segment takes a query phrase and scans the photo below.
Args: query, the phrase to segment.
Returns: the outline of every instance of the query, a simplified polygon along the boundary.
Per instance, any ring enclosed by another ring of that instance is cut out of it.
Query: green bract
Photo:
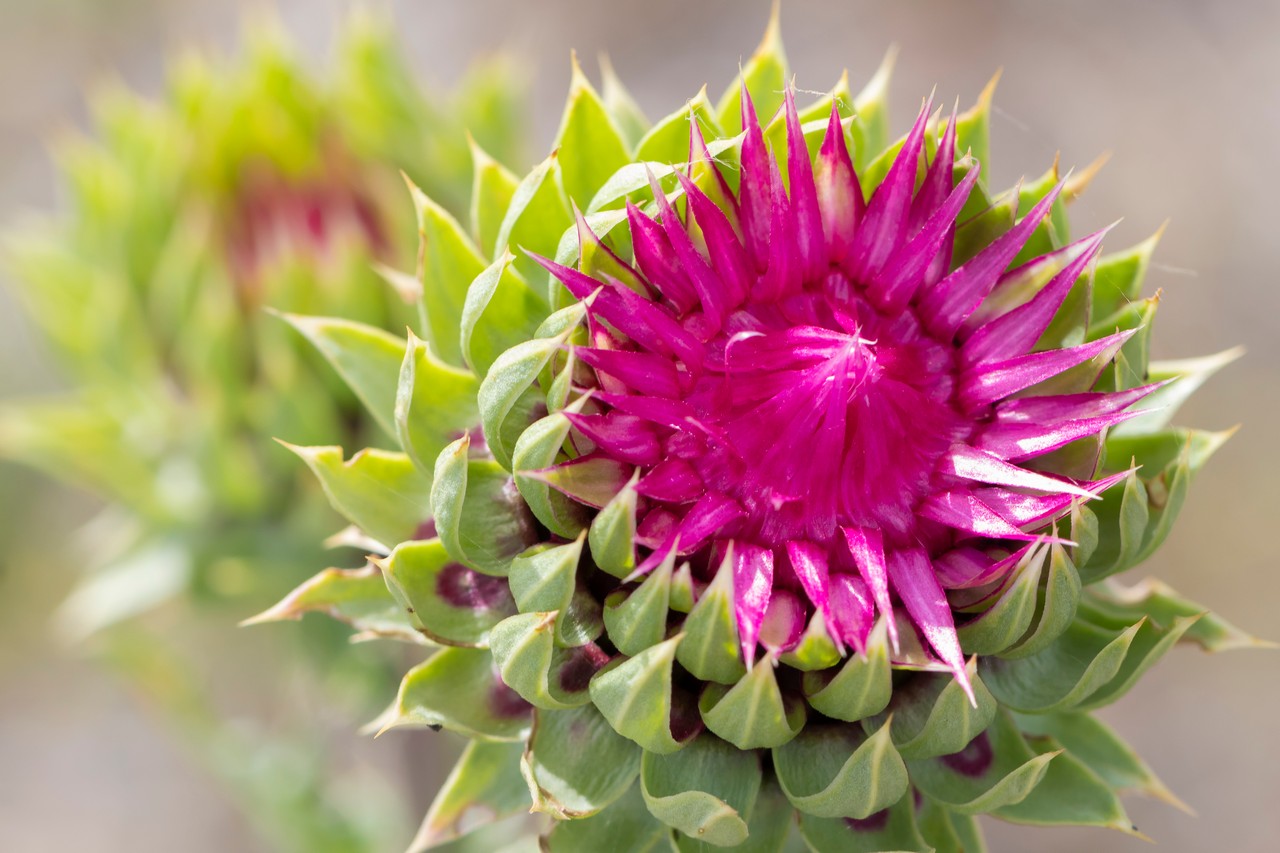
[[[474,739],[425,821],[414,849],[429,848],[459,834],[467,804],[492,819],[530,809],[548,816],[541,844],[550,851],[702,849],[852,851],[982,849],[975,814],[1035,825],[1092,825],[1134,832],[1117,795],[1128,788],[1170,798],[1154,773],[1088,712],[1114,700],[1178,640],[1213,650],[1257,642],[1159,585],[1129,591],[1106,579],[1145,560],[1166,537],[1194,473],[1227,436],[1168,426],[1176,403],[1229,357],[1166,364],[1148,363],[1147,340],[1157,302],[1141,298],[1142,281],[1155,240],[1102,259],[1076,281],[1042,341],[1054,349],[1137,329],[1116,355],[1095,362],[1096,390],[1132,389],[1150,376],[1180,380],[1156,392],[1167,407],[1057,450],[1052,471],[1080,478],[1129,470],[1097,502],[1076,505],[1055,536],[1042,536],[998,582],[946,593],[967,664],[948,672],[904,620],[881,616],[859,651],[844,648],[817,612],[784,652],[743,659],[733,548],[704,570],[640,542],[637,511],[645,500],[636,467],[582,451],[573,421],[591,402],[575,347],[587,341],[589,307],[605,288],[576,300],[531,257],[551,258],[639,292],[624,202],[658,212],[661,192],[680,210],[694,203],[677,172],[722,207],[745,158],[737,82],[714,104],[702,92],[658,122],[644,121],[610,71],[600,96],[576,65],[553,154],[520,180],[478,155],[470,221],[456,221],[415,187],[421,231],[421,317],[406,342],[395,395],[392,344],[374,329],[325,338],[320,348],[380,422],[393,417],[403,452],[338,486],[318,468],[335,505],[391,553],[373,560],[388,584],[380,606],[365,572],[350,576],[361,596],[325,599],[318,580],[291,598],[290,612],[335,609],[362,630],[397,635],[384,624],[397,601],[425,643],[446,645],[410,674],[380,725],[437,725]],[[902,144],[887,135],[887,66],[858,95],[844,82],[797,115],[804,142],[817,146],[833,104],[867,196],[885,179]],[[1056,169],[1003,194],[977,182],[954,235],[954,267],[1002,236],[1058,183]],[[775,21],[741,77],[763,121],[781,105],[788,74]],[[956,180],[987,159],[991,88],[956,122]],[[1069,243],[1067,207],[1088,180],[1071,178],[1010,268]],[[1026,300],[1059,271],[1038,266],[1009,277],[1002,298]],[[763,129],[776,159],[789,156],[782,113]],[[1074,392],[1093,381],[1086,365],[1051,380]],[[690,157],[689,127],[696,121],[708,155]],[[380,532],[422,520],[410,543]],[[925,136],[931,157],[941,123],[934,117]],[[296,325],[337,327],[338,321],[311,319]]]

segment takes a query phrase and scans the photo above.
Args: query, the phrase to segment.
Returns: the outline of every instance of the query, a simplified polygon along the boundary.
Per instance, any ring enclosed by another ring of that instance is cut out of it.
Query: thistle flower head
[[[397,348],[380,333],[317,336],[322,349],[376,413],[392,411],[402,453],[359,454],[342,467],[315,465],[336,507],[374,539],[373,569],[321,574],[263,617],[288,618],[321,608],[365,632],[446,646],[408,675],[379,727],[437,725],[474,739],[422,826],[420,848],[454,837],[468,808],[503,814],[530,807],[555,819],[542,841],[548,850],[714,846],[781,851],[795,824],[812,850],[979,849],[976,812],[1018,822],[1088,824],[1133,831],[1092,745],[1105,740],[1145,791],[1171,797],[1150,771],[1087,712],[1119,697],[1162,651],[1183,637],[1215,649],[1251,641],[1166,589],[1123,593],[1105,579],[1149,556],[1165,537],[1195,471],[1226,435],[1168,428],[1168,417],[1189,388],[1230,357],[1166,365],[1148,363],[1146,347],[1156,303],[1139,294],[1152,243],[1103,256],[1104,231],[1070,241],[1066,207],[1085,183],[1056,173],[992,195],[983,181],[990,89],[972,111],[943,118],[928,101],[896,144],[886,134],[883,73],[855,98],[843,82],[816,105],[798,106],[774,28],[717,107],[703,94],[651,126],[608,71],[602,97],[576,68],[555,153],[519,180],[479,154],[470,229],[415,189],[422,236],[422,334]]]
[[[724,556],[731,555],[737,633],[749,665],[767,623],[766,647],[777,654],[794,648],[815,613],[836,643],[863,650],[877,614],[887,617],[891,641],[898,647],[895,601],[939,661],[967,685],[962,652],[944,590],[996,582],[1012,571],[1035,542],[1058,540],[1044,531],[1072,507],[1118,480],[1079,481],[1026,467],[1027,463],[1141,413],[1130,408],[1155,386],[1112,392],[1062,394],[1048,384],[1071,369],[1094,364],[1074,381],[1083,392],[1134,331],[1123,331],[1075,346],[1036,347],[1071,288],[1098,255],[1102,232],[1009,269],[1062,191],[1061,180],[1002,236],[952,268],[954,235],[979,173],[978,163],[957,164],[955,114],[925,158],[931,104],[925,105],[880,185],[865,200],[835,102],[816,158],[812,163],[791,88],[785,93],[786,156],[767,150],[749,91],[743,90],[740,182],[736,194],[716,169],[694,120],[690,174],[705,166],[719,205],[686,174],[678,174],[687,216],[682,219],[655,178],[656,219],[628,201],[627,220],[635,264],[611,257],[612,276],[538,260],[585,305],[589,340],[571,348],[584,367],[577,386],[592,393],[580,410],[568,414],[575,456],[541,472],[548,482],[589,506],[601,487],[573,473],[589,469],[620,487],[634,479],[638,577],[673,553],[690,560],[696,580],[708,583]],[[1032,298],[1017,304],[999,298],[1034,274],[1048,279]],[[583,221],[583,239],[603,245]]]

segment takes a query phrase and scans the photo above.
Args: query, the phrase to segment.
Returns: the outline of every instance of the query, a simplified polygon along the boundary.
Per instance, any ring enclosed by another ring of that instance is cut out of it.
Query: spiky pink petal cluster
[[[1019,465],[1123,421],[1151,387],[1115,393],[1035,394],[1036,386],[1078,366],[1106,364],[1131,332],[1060,349],[1034,349],[1069,291],[1100,250],[1102,232],[1007,271],[1061,191],[1060,183],[1006,233],[954,270],[951,254],[959,216],[977,180],[977,164],[969,164],[958,184],[954,114],[919,182],[931,106],[924,107],[884,180],[865,201],[835,106],[817,158],[811,161],[791,92],[785,98],[787,182],[744,91],[740,186],[736,195],[713,167],[711,195],[680,174],[688,214],[684,221],[654,181],[657,217],[627,207],[635,266],[616,260],[627,283],[540,260],[588,309],[590,343],[574,350],[591,371],[592,398],[583,412],[570,415],[580,456],[564,466],[592,466],[594,478],[548,476],[572,497],[597,507],[601,498],[564,485],[589,479],[611,482],[610,493],[636,476],[642,572],[676,550],[706,579],[725,554],[732,553],[737,625],[745,660],[753,661],[759,641],[774,653],[795,645],[811,615],[818,612],[836,643],[861,650],[877,615],[884,614],[896,649],[898,606],[934,656],[968,686],[947,590],[987,584],[1007,574],[1054,520],[1116,481],[1078,482]],[[1059,271],[1031,297],[1019,300],[1012,288],[1040,268]],[[690,167],[712,161],[694,122]],[[580,223],[583,239],[608,250]]]

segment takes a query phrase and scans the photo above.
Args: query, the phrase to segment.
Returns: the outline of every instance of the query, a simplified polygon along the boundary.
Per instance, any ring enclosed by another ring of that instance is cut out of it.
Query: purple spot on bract
[[[567,659],[558,672],[558,678],[561,689],[568,693],[578,693],[586,690],[592,677],[609,662],[609,655],[593,642],[571,651]]]
[[[865,833],[878,832],[886,828],[890,817],[890,809],[886,808],[863,819],[845,818],[845,823],[852,831]]]
[[[493,609],[501,606],[511,599],[506,579],[481,574],[455,563],[444,566],[437,578],[436,589],[437,595],[448,604],[454,607],[481,610]]]
[[[940,757],[938,760],[953,771],[969,777],[977,777],[982,775],[990,769],[994,759],[994,754],[987,733],[983,732],[976,737],[962,750],[953,754]]]
[[[433,518],[429,518],[420,524],[415,531],[413,538],[418,541],[436,538],[438,534],[436,524]]]
[[[490,691],[489,700],[490,711],[497,717],[504,718],[516,718],[529,714],[533,706],[503,682],[495,674],[495,682]]]
[[[691,696],[673,692],[669,728],[672,737],[679,742],[684,742],[690,740],[704,729],[704,724],[696,705]]]

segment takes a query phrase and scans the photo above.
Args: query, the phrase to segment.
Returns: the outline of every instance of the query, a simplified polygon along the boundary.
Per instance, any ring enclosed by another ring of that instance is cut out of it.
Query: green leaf
[[[1073,758],[1080,761],[1116,791],[1138,791],[1161,800],[1189,813],[1190,809],[1172,793],[1135,751],[1110,728],[1089,714],[1073,713],[1048,715],[1014,715],[1018,725],[1027,734],[1051,737],[1063,746]]]
[[[385,560],[373,560],[385,574],[387,585],[411,615],[416,627],[433,640],[452,646],[487,646],[491,629],[516,611],[516,603],[502,580],[479,574],[456,563],[437,539],[425,541],[401,543]]]
[[[1105,782],[1069,753],[1063,753],[1052,761],[1040,782],[1022,801],[999,809],[993,813],[995,817],[1015,823],[1048,826],[1095,826],[1115,829],[1137,835],[1136,831],[1115,794]],[[1037,753],[1051,753],[1063,749],[1053,738],[1034,737],[1027,740],[1030,747]]]
[[[785,794],[797,810],[818,817],[863,819],[896,803],[906,793],[909,783],[906,767],[892,744],[887,725],[868,737],[854,725],[809,725],[796,739],[772,752],[775,772]]]
[[[573,326],[554,337],[537,338],[515,346],[500,355],[490,369],[481,384],[478,393],[480,417],[487,443],[495,459],[506,469],[512,470],[512,453],[515,441],[505,423],[515,415],[524,414],[528,404],[526,394],[544,369],[563,345]]]
[[[580,207],[585,206],[608,177],[631,159],[621,135],[600,98],[583,73],[574,56],[570,92],[555,145],[559,152],[559,165],[562,184],[568,197]]]
[[[437,460],[431,494],[440,540],[451,555],[466,565],[486,574],[505,576],[513,558],[525,549],[536,537],[533,520],[505,470],[492,460],[469,458],[470,438],[465,436],[446,447]]]
[[[825,619],[820,612],[815,610],[799,642],[796,647],[782,654],[780,658],[781,663],[798,670],[805,672],[827,670],[840,664],[842,657],[827,629]]]
[[[1099,690],[1119,673],[1141,624],[1117,632],[1098,627],[1077,619],[1053,644],[1037,654],[1014,660],[987,657],[980,660],[983,678],[992,694],[1003,704],[1014,710],[1038,713],[1046,713],[1073,708]]]
[[[484,256],[493,258],[498,254],[496,244],[503,220],[519,184],[519,179],[482,149],[473,139],[469,139],[473,165],[473,177],[470,212],[471,233]]]
[[[1014,645],[1030,628],[1036,611],[1041,578],[1049,548],[1045,543],[1027,553],[1016,568],[1011,582],[988,609],[959,627],[957,632],[965,654],[994,655]]]
[[[990,166],[990,119],[995,90],[1002,73],[998,71],[985,86],[973,107],[957,116],[956,146],[960,156],[969,153],[987,170]]]
[[[803,727],[806,717],[805,705],[793,696],[784,697],[778,685],[775,672],[776,662],[769,656],[756,663],[739,682],[731,687],[713,683],[707,685],[699,698],[699,710],[708,729],[741,749],[770,748],[782,745],[796,736]]]
[[[918,759],[950,754],[959,751],[990,725],[997,708],[996,702],[976,671],[974,659],[966,667],[976,700],[976,707],[972,705],[955,677],[948,673],[918,673],[909,680],[895,687],[888,709],[888,715],[870,718],[862,724],[870,731],[884,724],[891,725],[891,736],[900,754],[906,759]]]
[[[642,750],[631,741],[617,734],[597,711],[589,704],[573,710],[536,712],[533,732],[521,768],[534,802],[532,811],[546,813],[558,820],[573,820],[595,815],[619,799],[631,788],[639,773]]]
[[[599,568],[619,578],[626,578],[635,568],[635,545],[637,494],[634,487],[639,477],[638,470],[629,482],[600,511],[589,527],[588,540],[593,558]]]
[[[1052,542],[1049,549],[1049,575],[1039,592],[1032,626],[1016,645],[1003,651],[1000,656],[1006,658],[1028,657],[1044,650],[1066,630],[1075,617],[1081,592],[1081,581],[1072,561],[1061,544]]]
[[[922,838],[916,823],[912,794],[908,793],[892,806],[861,820],[822,818],[801,813],[800,818],[801,833],[813,853],[880,853],[884,851],[931,853],[931,849]]]
[[[648,131],[651,124],[615,71],[607,55],[601,53],[599,60],[602,76],[601,96],[606,108],[627,145],[633,148]]]
[[[270,609],[242,623],[247,625],[284,620],[297,620],[309,612],[323,613],[370,635],[422,642],[422,636],[404,608],[391,593],[378,567],[371,564],[358,569],[329,568],[306,581]]]
[[[988,853],[977,819],[972,816],[955,813],[924,796],[917,817],[919,831],[927,844],[933,847],[935,853]]]
[[[604,623],[610,640],[619,651],[627,655],[635,655],[662,641],[666,637],[671,581],[677,554],[673,548],[657,569],[652,570],[639,586],[630,590],[620,589],[610,594],[605,600],[603,614]]]
[[[1252,636],[1207,610],[1204,606],[1183,597],[1170,587],[1157,579],[1148,578],[1127,589],[1112,579],[1088,588],[1089,609],[1095,620],[1104,615],[1130,623],[1136,622],[1144,616],[1167,629],[1179,617],[1201,616],[1199,620],[1186,630],[1183,640],[1197,644],[1206,651],[1217,652],[1245,648],[1274,648],[1276,644]]]
[[[685,621],[682,630],[686,640],[680,644],[677,657],[681,665],[700,680],[735,685],[747,672],[740,653],[736,620],[734,616],[734,598],[732,553],[727,553],[714,578],[697,600]]]
[[[593,644],[570,648],[560,648],[555,645],[554,628],[557,616],[556,612],[531,612],[512,616],[495,627],[491,637],[491,649],[503,682],[537,708],[552,710],[562,710],[584,705],[592,700],[587,688],[588,679],[608,660],[608,655]]]
[[[889,145],[888,89],[897,53],[897,47],[891,47],[886,54],[876,72],[854,99],[854,109],[855,121],[848,127],[854,142],[851,154],[856,171],[860,174],[867,169],[874,158]]]
[[[324,356],[358,397],[368,411],[389,436],[396,436],[395,415],[398,381],[406,345],[402,340],[384,331],[360,323],[334,318],[281,314],[282,318],[306,337]]]
[[[1165,429],[1183,404],[1219,370],[1238,359],[1243,353],[1243,348],[1237,347],[1213,355],[1190,359],[1150,362],[1147,379],[1151,382],[1170,382],[1146,397],[1139,405],[1146,413],[1112,427],[1107,434],[1112,437],[1134,436],[1154,433]]]
[[[447,363],[462,366],[463,356],[459,341],[459,333],[468,287],[485,267],[483,256],[462,227],[450,214],[410,182],[410,188],[417,209],[420,240],[419,259],[419,276],[423,285],[423,301],[427,317],[427,337],[434,351]]]
[[[689,720],[695,719],[691,697],[675,691],[672,684],[672,667],[682,636],[678,635],[629,658],[619,658],[594,676],[590,684],[591,700],[619,734],[632,739],[650,752],[666,754],[681,750],[698,730],[698,725],[689,725]]]
[[[436,358],[430,347],[410,332],[400,371],[394,409],[396,433],[403,448],[427,476],[433,476],[435,461],[441,451],[461,434],[475,427],[479,420],[476,396],[479,384],[475,376],[468,371],[450,366]]]
[[[697,121],[705,138],[716,138],[722,136],[704,85],[701,91],[679,109],[656,123],[638,144],[634,160],[642,162],[648,161],[678,165],[688,163],[690,151],[691,121]]]
[[[532,721],[532,707],[499,680],[488,650],[473,648],[445,648],[410,671],[402,681],[396,701],[371,727],[380,733],[396,727],[442,727],[469,737],[497,741],[523,741],[528,737]]]
[[[750,816],[760,789],[762,777],[757,753],[738,750],[709,734],[696,739],[684,749],[668,755],[644,752],[641,768],[641,790],[650,812],[662,822],[691,837],[716,846],[729,847],[741,844],[747,839],[748,829],[746,818]]]
[[[1182,636],[1201,616],[1197,614],[1192,616],[1175,618],[1168,628],[1162,628],[1144,617],[1138,624],[1138,631],[1116,676],[1077,706],[1080,711],[1100,708],[1112,703],[1129,690],[1146,671],[1175,645]],[[1096,617],[1088,612],[1086,605],[1082,602],[1081,615],[1087,619]],[[1108,620],[1097,619],[1103,623]]]
[[[982,814],[1024,800],[1043,778],[1050,762],[1060,753],[1052,752],[1037,754],[1028,747],[1020,732],[1006,714],[997,714],[992,726],[955,754],[908,763],[912,782],[923,794],[953,811],[965,814]]]
[[[496,743],[474,740],[469,742],[432,804],[409,848],[410,853],[419,853],[469,833],[487,823],[492,823],[528,808],[528,792],[517,771],[525,745],[521,743]]]
[[[567,821],[557,821],[541,842],[548,853],[597,853],[617,847],[620,839],[626,839],[628,850],[637,853],[665,853],[670,850],[670,829],[651,815],[646,806],[638,784],[633,784],[622,797],[598,814],[590,818]]]
[[[788,81],[788,67],[783,49],[779,16],[780,5],[775,5],[761,42],[741,70],[741,75],[727,89],[719,101],[716,110],[718,124],[730,135],[738,133],[743,129],[741,118],[741,87],[745,85],[762,123],[767,123],[782,104],[784,90]]]
[[[579,580],[577,573],[583,545],[583,536],[574,541],[560,546],[543,542],[530,548],[512,561],[508,577],[510,588],[521,612],[557,612],[555,640],[558,645],[570,647],[583,645],[596,639],[604,629],[600,604]]]
[[[522,250],[516,261],[518,268],[528,281],[541,280],[534,277],[543,269],[522,253],[531,251],[546,256],[553,256],[562,233],[574,224],[571,213],[553,179],[559,152],[554,152],[526,175],[516,189],[494,242],[494,255],[507,250]]]
[[[587,508],[552,487],[543,473],[556,463],[571,429],[571,423],[563,412],[555,412],[537,421],[522,432],[514,447],[512,461],[515,483],[535,517],[553,533],[566,538],[575,538],[586,529],[589,519]],[[565,409],[570,412],[579,411],[587,398],[583,397]]]
[[[1094,275],[1093,315],[1098,318],[1111,316],[1127,305],[1140,299],[1146,274],[1155,250],[1165,229],[1163,225],[1152,237],[1125,251],[1103,255],[1097,262]]]
[[[866,656],[851,655],[837,673],[825,672],[806,673],[803,680],[803,688],[809,703],[814,709],[829,717],[850,722],[856,722],[883,711],[889,702],[893,691],[887,639],[887,623],[882,619],[877,622],[868,638]]]
[[[303,459],[319,480],[334,509],[377,541],[389,545],[416,538],[422,525],[431,518],[431,483],[405,454],[373,449],[362,450],[344,463],[342,447],[299,447],[280,443]]]
[[[546,302],[540,294],[530,287],[512,266],[515,257],[507,249],[471,283],[467,291],[461,319],[460,345],[463,358],[478,374],[485,374],[500,355],[509,348],[529,339],[548,312]]]

